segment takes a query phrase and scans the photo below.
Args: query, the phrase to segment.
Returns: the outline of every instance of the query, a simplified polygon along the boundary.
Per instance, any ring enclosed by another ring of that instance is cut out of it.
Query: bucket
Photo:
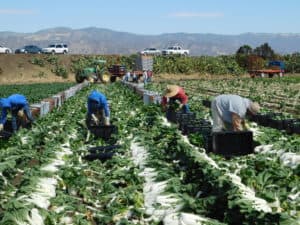
[[[143,99],[144,105],[149,105],[150,103],[150,95],[146,92],[144,92],[143,95]]]

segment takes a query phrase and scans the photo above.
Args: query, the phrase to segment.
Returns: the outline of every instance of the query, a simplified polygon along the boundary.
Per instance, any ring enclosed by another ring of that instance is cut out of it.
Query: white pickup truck
[[[181,46],[175,45],[177,46],[171,46],[166,49],[162,50],[162,55],[170,55],[174,54],[185,55],[185,56],[189,55],[189,50],[185,49],[184,50]]]

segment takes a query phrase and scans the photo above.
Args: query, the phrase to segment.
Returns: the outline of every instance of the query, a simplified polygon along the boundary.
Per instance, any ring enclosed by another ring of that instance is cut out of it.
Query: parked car
[[[184,49],[180,46],[178,45],[174,45],[176,46],[171,46],[166,49],[162,50],[162,55],[170,55],[174,54],[181,55],[185,55],[185,56],[189,55],[189,51],[188,49]]]
[[[10,48],[2,46],[1,44],[0,47],[0,53],[6,53],[7,54],[12,53],[12,50]]]
[[[60,43],[58,44],[52,44],[47,47],[42,49],[42,52],[48,54],[46,53],[51,54],[67,54],[69,50],[68,51],[68,46],[66,44]]]
[[[157,55],[161,54],[161,51],[155,48],[145,48],[144,50],[140,52],[140,54],[145,55]]]
[[[24,48],[16,49],[15,52],[17,54],[21,53],[28,54],[26,53],[34,54],[38,54],[42,53],[42,49],[40,47],[33,45],[28,45],[26,46],[22,47]]]

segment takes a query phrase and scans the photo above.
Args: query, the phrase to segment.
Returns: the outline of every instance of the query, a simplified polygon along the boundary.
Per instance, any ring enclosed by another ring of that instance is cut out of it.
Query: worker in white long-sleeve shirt
[[[213,132],[224,131],[241,131],[245,129],[245,117],[247,113],[254,115],[258,113],[260,109],[259,104],[250,100],[251,99],[241,97],[241,96],[229,94],[218,95],[212,102],[211,107],[213,123]]]

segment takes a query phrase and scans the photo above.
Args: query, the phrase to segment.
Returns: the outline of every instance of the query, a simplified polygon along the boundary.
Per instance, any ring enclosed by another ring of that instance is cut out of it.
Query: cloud
[[[32,10],[22,9],[0,9],[0,15],[31,15],[36,14],[36,11]]]
[[[196,12],[175,12],[177,13],[173,13],[169,14],[169,17],[180,18],[219,18],[225,16],[221,13],[215,12],[210,13]]]

